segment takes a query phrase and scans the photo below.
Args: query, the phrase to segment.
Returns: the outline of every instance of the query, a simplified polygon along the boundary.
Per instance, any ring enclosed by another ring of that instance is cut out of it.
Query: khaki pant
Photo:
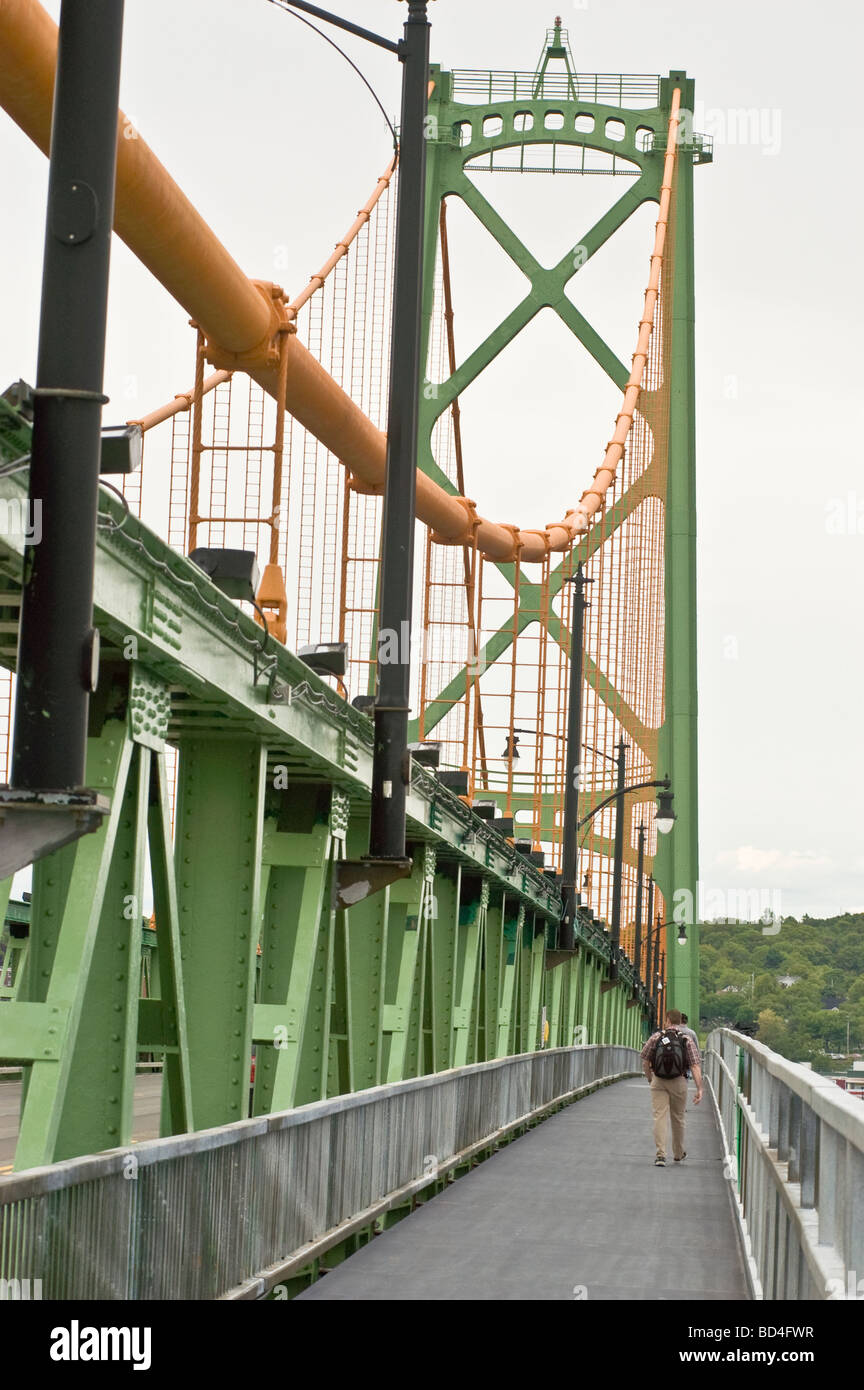
[[[671,1120],[673,1156],[679,1160],[684,1154],[685,1112],[688,1084],[684,1076],[666,1079],[653,1076],[650,1085],[653,1116],[654,1139],[657,1157],[666,1158],[666,1145],[669,1121]]]

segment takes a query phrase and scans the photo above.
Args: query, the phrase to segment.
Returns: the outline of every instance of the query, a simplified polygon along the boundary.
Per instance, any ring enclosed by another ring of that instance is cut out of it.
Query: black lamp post
[[[637,981],[641,975],[642,953],[642,919],[645,831],[644,823],[640,823],[637,842],[637,877],[636,900],[636,912],[634,946],[634,964]]]
[[[571,631],[565,798],[562,828],[562,880],[563,908],[560,936],[561,949],[573,949],[575,916],[580,897],[577,886],[578,866],[578,813],[581,767],[581,745],[584,627],[585,610],[589,606],[585,597],[585,586],[594,581],[585,577],[580,563],[571,581],[574,585],[573,615]]]
[[[677,941],[680,946],[686,944],[686,925],[659,921],[659,912],[658,919],[655,926],[646,933],[646,954],[645,985],[652,999],[652,1017],[656,1016],[659,993],[665,986],[665,955],[664,959],[664,970],[662,978],[659,969],[660,961],[660,934],[671,925],[677,925],[678,929]],[[653,907],[653,894],[654,884],[652,876],[649,880],[649,924]],[[652,960],[652,942],[653,944],[653,963]],[[662,979],[662,984],[656,984]]]
[[[646,989],[650,988],[652,961],[652,945],[655,935],[650,928],[653,920],[654,886],[653,875],[649,876],[648,891],[647,925],[646,940],[646,957],[644,977]]]
[[[623,868],[624,804],[623,800],[626,775],[626,753],[627,745],[622,737],[619,741],[617,752],[617,774],[612,907],[610,980],[615,981],[618,977],[618,967],[620,948],[620,922]]]
[[[377,675],[370,834],[370,857],[400,861],[405,859],[406,801],[410,772],[407,749],[410,702],[410,638],[412,611],[416,481],[421,352],[422,291],[426,181],[426,142],[424,124],[427,108],[429,29],[426,0],[410,0],[399,57],[403,64],[403,76],[394,294],[389,395],[386,486],[383,509]],[[399,656],[395,663],[382,658],[395,648]]]
[[[676,819],[672,804],[673,794],[668,776],[659,780],[649,780],[628,786],[624,785],[626,772],[625,763],[627,746],[622,738],[619,742],[616,759],[617,773],[615,790],[604,798],[577,822],[577,831],[590,821],[592,817],[612,802],[616,801],[616,819],[613,874],[613,898],[612,902],[610,983],[617,980],[620,951],[620,918],[623,868],[624,797],[632,792],[649,788],[659,788],[655,826],[660,833],[668,833]],[[653,900],[653,878],[650,886],[649,919]],[[644,827],[641,831],[640,858],[644,848]],[[641,868],[638,879],[641,884]]]
[[[286,0],[286,7],[304,11],[397,54],[403,66],[395,268],[387,433],[387,462],[382,527],[378,637],[377,690],[374,705],[374,740],[369,855],[374,867],[374,888],[410,872],[410,861],[406,859],[406,798],[411,769],[407,735],[410,706],[410,661],[419,397],[421,372],[422,291],[426,184],[426,117],[430,34],[426,0],[409,0],[403,40],[397,44],[304,0]]]
[[[109,263],[113,217],[123,13],[123,0],[62,0],[51,138],[40,326],[29,483],[30,515],[40,517],[39,535],[25,547],[17,672],[18,678],[10,787],[1,790],[3,840],[0,863],[3,876],[101,824],[108,802],[84,786],[89,698],[98,681],[99,639],[92,623],[100,444]]]

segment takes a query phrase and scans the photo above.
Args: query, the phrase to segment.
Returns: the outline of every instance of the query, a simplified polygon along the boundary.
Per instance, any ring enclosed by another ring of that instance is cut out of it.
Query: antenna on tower
[[[562,16],[556,15],[554,22],[554,28],[547,29],[545,42],[536,68],[533,89],[533,99],[544,97],[544,83],[550,63],[563,64],[564,72],[554,71],[548,75],[555,77],[566,77],[566,92],[557,89],[547,94],[578,101],[578,84],[569,43],[569,32],[562,27]]]

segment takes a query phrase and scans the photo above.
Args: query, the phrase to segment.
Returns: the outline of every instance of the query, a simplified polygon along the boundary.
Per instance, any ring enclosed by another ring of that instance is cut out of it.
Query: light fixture
[[[259,572],[255,553],[251,551],[210,548],[197,548],[190,553],[188,558],[202,570],[227,597],[237,600],[255,601],[259,582]]]
[[[506,760],[519,760],[519,755],[517,747],[520,740],[515,735],[511,738],[508,734],[506,738],[505,747],[501,757]]]
[[[117,426],[104,426],[100,433],[100,474],[129,474],[140,470],[143,456],[143,430],[140,424],[125,424]],[[34,389],[24,380],[15,381],[0,394],[0,401],[4,402],[31,426],[34,416]],[[29,461],[29,454],[23,457]]]
[[[408,752],[415,761],[423,766],[437,768],[440,760],[442,744],[438,742],[417,742],[408,744]]]
[[[33,408],[34,402],[32,387],[21,379],[8,386],[0,397],[5,402],[28,422],[32,424],[34,412]]]
[[[678,938],[678,945],[685,945],[687,940],[686,933],[686,925],[682,923],[679,927]]]
[[[103,428],[101,433],[100,474],[120,474],[125,475],[139,471],[142,463],[143,449],[143,430],[139,424]]]
[[[438,770],[437,775],[440,785],[460,797],[467,798],[468,794],[468,772],[464,770]]]
[[[341,679],[345,675],[347,656],[347,643],[343,642],[319,643],[302,647],[296,652],[299,659],[317,674],[323,676],[334,676]]]
[[[673,794],[669,789],[659,791],[656,802],[656,811],[655,824],[659,833],[666,834],[671,830],[676,819],[676,815],[672,806]]]

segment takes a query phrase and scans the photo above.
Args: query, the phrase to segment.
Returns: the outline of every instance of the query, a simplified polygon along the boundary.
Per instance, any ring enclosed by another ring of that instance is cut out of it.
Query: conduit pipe
[[[115,228],[122,239],[204,331],[210,361],[225,372],[242,367],[274,397],[278,394],[280,346],[287,359],[286,409],[350,470],[360,490],[382,491],[386,464],[386,438],[298,340],[280,287],[248,279],[124,114],[119,111]],[[452,495],[418,471],[416,513],[441,544],[473,543],[490,560],[540,562],[549,551],[566,551],[599,511],[616,475],[641,389],[656,305],[670,207],[681,93],[675,89],[670,114],[660,204],[650,275],[633,363],[614,433],[591,486],[564,519],[541,530],[524,530],[478,517],[474,501]],[[49,147],[58,28],[36,0],[0,0],[0,102],[24,132],[47,154]],[[166,418],[187,407],[184,396],[148,416]],[[344,254],[337,245],[334,263]]]

